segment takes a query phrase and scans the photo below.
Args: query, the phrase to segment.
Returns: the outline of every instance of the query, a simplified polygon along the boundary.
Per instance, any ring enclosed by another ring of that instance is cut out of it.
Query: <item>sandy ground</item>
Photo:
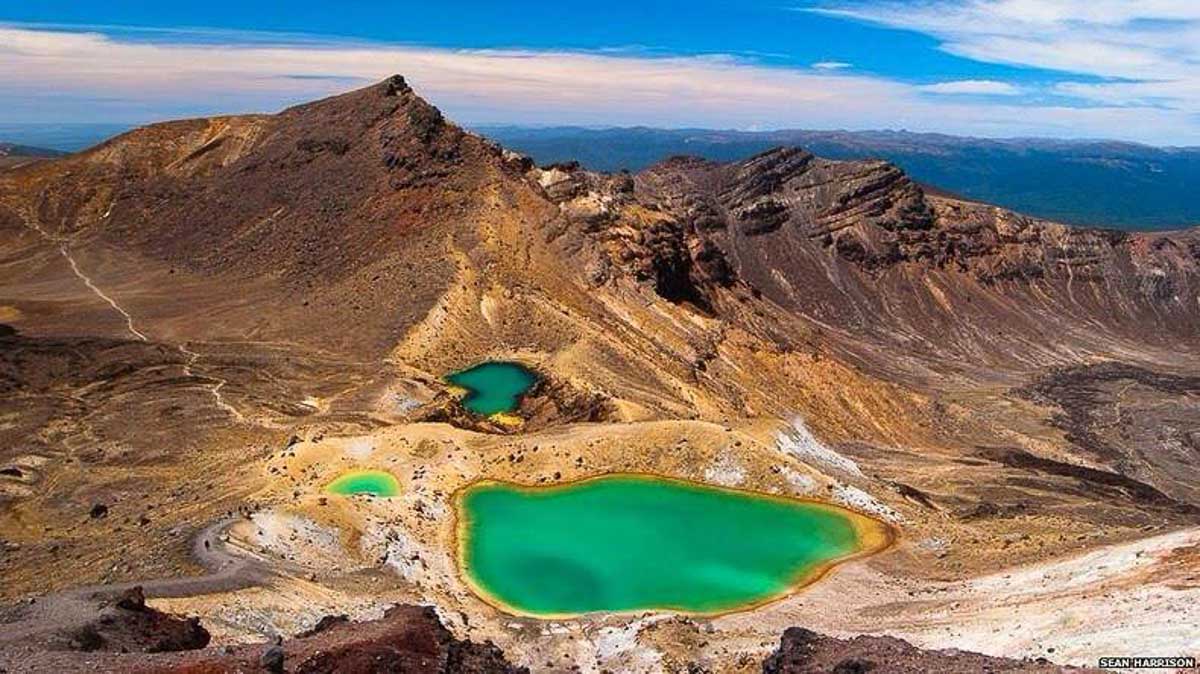
[[[888,574],[880,561],[848,565],[802,595],[750,615],[732,616],[717,622],[722,629],[748,628],[758,621],[791,622],[844,637],[866,632],[893,635],[927,648],[956,648],[1009,657],[1045,657],[1058,663],[1093,666],[1100,655],[1200,655],[1200,578],[1196,565],[1200,528],[1191,528],[1129,543],[1108,546],[1059,560],[1023,566],[969,580],[950,583],[906,582]]]
[[[482,476],[532,483],[576,479],[602,466],[615,470],[652,471],[692,479],[707,479],[791,495],[826,493],[852,507],[908,525],[906,514],[874,501],[865,489],[831,479],[798,463],[772,470],[796,429],[726,428],[711,424],[677,421],[585,426],[516,436],[486,435],[439,424],[396,425],[367,436],[306,439],[270,457],[264,470],[275,477],[278,505],[259,511],[230,531],[237,546],[290,568],[252,589],[151,602],[160,609],[201,616],[219,642],[249,641],[308,628],[324,615],[344,613],[358,619],[378,617],[387,605],[398,602],[433,603],[453,631],[476,640],[491,639],[515,660],[537,671],[556,672],[576,664],[584,671],[670,672],[697,662],[719,671],[755,671],[786,627],[797,625],[839,636],[888,633],[927,648],[957,648],[1010,657],[1042,657],[1064,664],[1094,665],[1098,655],[1180,655],[1195,651],[1195,627],[1200,624],[1200,582],[1196,573],[1200,528],[1179,531],[963,580],[921,580],[908,573],[913,563],[939,549],[926,524],[909,527],[895,550],[845,564],[811,587],[759,609],[712,618],[690,618],[651,612],[634,616],[595,616],[549,621],[505,615],[473,595],[458,574],[454,558],[454,491]],[[321,488],[344,470],[382,467],[398,477],[403,491],[396,499],[324,495]],[[829,453],[823,460],[844,465],[850,459]]]
[[[1044,658],[1063,664],[1094,666],[1098,655],[1197,655],[1196,628],[1200,623],[1200,584],[1192,571],[1200,540],[1200,527],[1104,548],[1058,561],[1029,565],[967,581],[941,584],[907,581],[889,574],[887,558],[851,562],[837,569],[823,581],[782,601],[754,610],[707,620],[650,612],[640,616],[589,616],[577,619],[544,621],[506,616],[463,596],[472,619],[460,612],[440,610],[443,619],[459,634],[497,642],[514,659],[540,672],[564,671],[572,663],[585,672],[618,671],[643,672],[674,671],[685,663],[702,663],[722,671],[755,671],[762,657],[775,647],[782,628],[795,624],[843,637],[865,633],[897,636],[929,649],[955,648],[1015,658]],[[295,576],[280,575],[268,587],[151,602],[158,608],[201,614],[219,642],[251,641],[278,632],[294,632],[311,626],[322,614],[347,613],[358,619],[377,618],[391,602],[434,599],[388,579],[367,574],[354,587],[344,582],[325,587]],[[362,592],[374,584],[379,589],[366,597]]]

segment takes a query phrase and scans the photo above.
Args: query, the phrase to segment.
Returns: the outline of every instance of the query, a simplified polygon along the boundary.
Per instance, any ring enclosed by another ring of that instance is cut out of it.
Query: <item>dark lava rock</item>
[[[98,503],[93,505],[89,511],[90,518],[95,519],[100,519],[106,517],[108,513],[108,507],[102,503]]]
[[[281,674],[284,670],[284,666],[285,654],[283,648],[279,645],[272,645],[263,652],[259,659],[259,664],[267,671],[276,674]]]
[[[296,635],[296,638],[303,639],[317,635],[330,629],[335,626],[345,624],[349,622],[349,617],[343,613],[338,615],[327,615],[320,618],[316,624],[310,629]]]
[[[105,644],[105,640],[99,633],[95,626],[91,624],[87,624],[69,631],[67,635],[69,639],[68,644],[70,649],[85,652],[91,652],[101,650]]]
[[[849,640],[844,640],[822,635],[800,627],[792,627],[785,631],[779,648],[763,662],[762,671],[766,674],[910,674],[957,674],[963,672],[1025,673],[1082,672],[1100,671],[1058,666],[1041,659],[1036,661],[999,658],[965,651],[951,650],[932,651],[920,649],[901,639],[882,636],[859,636]]]
[[[456,639],[441,623],[431,607],[398,606],[389,609],[382,620],[366,624],[336,623],[311,641],[322,638],[341,641],[321,649],[305,658],[295,669],[296,674],[381,674],[385,672],[423,672],[452,674],[497,674],[529,671],[509,665],[500,650],[491,643],[480,644]],[[356,636],[345,641],[340,638]]]
[[[316,627],[295,638],[253,645],[160,656],[90,654],[68,671],[139,672],[145,674],[210,674],[242,672],[287,672],[301,674],[528,674],[528,669],[510,665],[499,648],[489,642],[481,643],[458,639],[441,623],[432,607],[399,605],[389,608],[379,620],[351,622],[343,616],[328,616],[319,621]]]
[[[876,664],[869,660],[854,658],[850,658],[838,663],[833,670],[833,674],[865,674],[875,669]]]
[[[145,599],[143,590],[141,586],[137,586],[125,591],[115,602],[115,606],[128,611],[143,612],[147,610],[145,603]]]
[[[78,651],[137,652],[150,653],[192,650],[206,647],[210,640],[210,634],[201,626],[198,618],[185,618],[161,612],[146,605],[142,587],[133,587],[109,602],[100,604],[94,616],[85,622],[63,631],[65,649]]]

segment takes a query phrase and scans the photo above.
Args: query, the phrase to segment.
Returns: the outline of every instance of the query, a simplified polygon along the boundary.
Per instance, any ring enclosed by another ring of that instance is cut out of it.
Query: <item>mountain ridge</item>
[[[4,142],[0,142],[0,171],[32,162],[62,156],[64,153],[48,149]]]
[[[641,125],[626,126],[532,125],[494,123],[470,126],[483,134],[489,131],[602,133],[624,131],[657,133],[668,132],[699,135],[707,134],[758,135],[826,134],[831,136],[888,137],[899,139],[934,139],[952,142],[975,143],[990,143],[1000,145],[1071,146],[1099,146],[1122,147],[1157,150],[1169,153],[1200,150],[1200,145],[1161,145],[1103,137],[1061,138],[1050,136],[979,136],[885,128],[867,129],[812,129],[797,127],[757,130],[734,128],[683,127],[669,128]]]
[[[883,309],[862,284],[870,280],[901,284],[889,292],[915,303],[940,335],[952,325],[990,318],[969,305],[989,294],[1021,294],[1020,307],[1040,306],[1030,293],[1043,286],[1057,308],[1036,320],[1090,320],[1120,332],[1147,326],[1188,335],[1190,298],[1196,293],[1197,229],[1149,235],[1060,225],[978,203],[931,195],[895,165],[881,161],[826,160],[798,148],[775,148],[730,165],[685,158],[669,159],[631,177],[589,173],[571,164],[541,169],[451,124],[396,76],[372,87],[269,114],[166,122],[129,132],[72,157],[10,173],[6,184],[41,193],[38,205],[6,209],[9,219],[36,217],[49,236],[140,250],[164,264],[197,272],[265,279],[300,300],[319,278],[325,296],[346,282],[345,298],[324,300],[332,308],[372,284],[365,273],[386,261],[390,244],[412,234],[474,238],[482,188],[522,193],[526,202],[546,197],[561,216],[541,206],[535,229],[562,217],[580,229],[573,234],[625,247],[611,261],[589,260],[588,266],[626,267],[634,278],[650,278],[665,297],[706,305],[739,278],[779,305],[846,329],[867,329]],[[429,214],[441,212],[467,229],[429,227]],[[628,236],[606,237],[605,230],[624,231],[623,212],[639,210]],[[952,299],[965,287],[951,280],[964,273],[973,278],[975,296]],[[943,289],[906,277],[930,272],[945,276]],[[1028,316],[1012,325],[1032,341],[1040,332]],[[927,325],[913,324],[904,330],[932,345]],[[822,288],[811,300],[796,302],[794,287]],[[405,281],[418,287],[437,277],[427,269]],[[756,275],[755,269],[766,269],[794,276],[786,281]],[[754,241],[767,236],[777,248],[760,250]],[[755,267],[738,262],[754,255],[768,255]],[[348,217],[356,223],[350,229],[334,224]],[[1105,301],[1116,301],[1122,312],[1106,310]],[[61,182],[64,166],[72,167],[69,182]],[[246,269],[271,268],[270,277]],[[1074,294],[1076,282],[1089,292]]]
[[[642,169],[657,160],[680,152],[724,160],[738,160],[779,145],[801,145],[824,157],[846,159],[886,158],[908,170],[917,180],[973,200],[997,203],[1009,208],[1074,225],[1098,225],[1134,231],[1173,229],[1200,224],[1200,206],[1189,194],[1200,167],[1200,148],[1193,146],[1163,147],[1104,139],[1059,139],[1043,137],[988,138],[892,130],[865,131],[785,129],[769,131],[748,131],[733,129],[662,129],[651,127],[524,127],[513,125],[481,125],[472,128],[509,146],[528,153],[541,164],[578,160],[593,170]],[[29,145],[44,145],[72,151],[102,140],[115,129],[110,124],[97,128],[88,141],[58,141],[59,136],[75,139],[84,132],[0,124],[0,139],[9,136]]]
[[[1200,174],[1200,149],[1192,147],[1166,148],[1108,141],[1062,141],[1051,139],[981,139],[907,132],[786,130],[761,132],[624,128],[607,129],[496,127],[480,127],[481,132],[546,164],[575,159],[592,170],[613,171],[625,168],[637,171],[671,154],[695,154],[722,161],[740,160],[779,145],[800,145],[819,155],[837,159],[886,159],[903,167],[918,180],[971,199],[1000,204],[1011,209],[1077,225],[1099,225],[1134,230],[1156,230],[1188,227],[1200,222],[1200,207],[1189,187]]]

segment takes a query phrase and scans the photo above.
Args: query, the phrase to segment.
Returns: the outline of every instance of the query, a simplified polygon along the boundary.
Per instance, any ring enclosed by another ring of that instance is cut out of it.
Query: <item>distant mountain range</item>
[[[891,131],[822,131],[788,130],[761,132],[635,128],[589,129],[574,127],[530,128],[506,126],[477,128],[479,132],[544,164],[576,160],[589,169],[604,171],[640,170],[673,155],[693,155],[720,161],[740,160],[779,145],[796,145],[825,158],[840,159],[881,158],[897,164],[918,181],[968,199],[982,201],[1056,221],[1133,230],[1173,229],[1200,224],[1200,147],[1162,148],[1112,141],[1070,141],[1043,139],[985,139]]]
[[[50,149],[0,142],[0,157],[13,157],[17,156],[28,157],[47,157],[62,156],[62,152]]]
[[[0,170],[34,161],[41,159],[61,156],[65,153],[50,149],[0,142]]]
[[[896,131],[832,131],[786,130],[755,132],[694,129],[614,128],[483,126],[475,130],[507,147],[529,155],[540,164],[577,161],[588,169],[602,171],[641,170],[674,155],[692,155],[719,161],[737,161],[777,146],[799,146],[817,155],[833,159],[884,159],[898,165],[917,181],[961,198],[996,204],[1020,212],[1070,224],[1102,226],[1126,230],[1162,230],[1200,225],[1200,147],[1162,148],[1115,141],[1080,141],[1028,138],[988,139]],[[84,149],[131,128],[121,124],[0,124],[0,139],[41,152],[24,156],[51,156],[53,151],[72,152]]]
[[[133,128],[134,124],[90,123],[56,124],[42,123],[0,123],[0,143],[7,143],[66,152],[74,152],[88,148],[108,138]]]

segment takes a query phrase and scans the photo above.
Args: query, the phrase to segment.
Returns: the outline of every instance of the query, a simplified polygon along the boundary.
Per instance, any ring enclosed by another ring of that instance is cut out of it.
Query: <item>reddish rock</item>
[[[519,674],[529,670],[509,664],[500,650],[489,642],[481,644],[456,638],[442,624],[432,608],[408,605],[391,607],[380,620],[356,623],[333,617],[321,620],[316,627],[295,638],[275,644],[241,647],[225,654],[208,651],[195,657],[143,667],[136,671],[179,674],[212,674],[230,672],[286,671],[296,674],[476,674]]]
[[[950,650],[933,651],[920,649],[901,639],[877,636],[861,636],[846,640],[821,635],[800,627],[791,627],[784,633],[779,648],[763,662],[763,674],[946,674],[973,672],[1048,674],[1059,672],[1092,672],[1099,671],[1058,666],[1046,661],[1018,660],[994,657],[966,651]]]

